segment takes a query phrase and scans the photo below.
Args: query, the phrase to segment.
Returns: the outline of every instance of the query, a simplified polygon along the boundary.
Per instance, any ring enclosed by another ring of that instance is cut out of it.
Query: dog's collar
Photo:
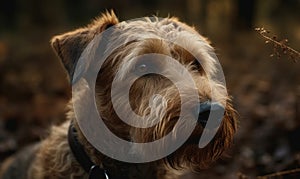
[[[71,121],[68,132],[68,142],[71,150],[75,158],[80,165],[89,175],[89,179],[109,179],[107,172],[103,169],[101,168],[93,162],[91,160],[87,153],[85,152],[84,148],[78,141],[76,134],[77,132],[72,122]]]

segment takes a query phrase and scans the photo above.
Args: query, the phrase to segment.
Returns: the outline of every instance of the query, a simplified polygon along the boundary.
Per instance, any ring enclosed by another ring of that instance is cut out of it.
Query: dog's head
[[[165,164],[174,168],[187,167],[194,170],[204,168],[219,157],[231,145],[237,126],[237,119],[235,111],[232,107],[230,98],[226,91],[226,87],[213,77],[218,71],[213,49],[205,38],[198,34],[195,29],[173,18],[160,19],[155,17],[120,23],[112,11],[103,15],[88,26],[53,38],[51,44],[67,70],[70,80],[74,80],[74,74],[78,61],[85,49],[97,36],[109,28],[110,32],[103,51],[110,51],[102,65],[97,77],[96,88],[96,95],[98,110],[105,123],[112,132],[119,137],[132,142],[143,143],[156,141],[171,133],[171,138],[175,139],[185,135],[189,135],[183,145],[163,159]],[[199,139],[203,133],[212,133],[215,137],[203,148],[199,148]],[[216,126],[206,127],[210,114],[222,112],[222,116]],[[181,121],[195,121],[195,125],[191,133],[185,132],[190,125]],[[124,118],[128,121],[123,122]]]

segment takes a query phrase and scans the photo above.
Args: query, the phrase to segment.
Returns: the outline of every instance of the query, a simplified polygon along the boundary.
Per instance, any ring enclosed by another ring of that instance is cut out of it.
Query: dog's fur
[[[172,154],[158,161],[141,164],[134,164],[117,161],[102,154],[90,144],[81,132],[75,119],[72,103],[76,100],[85,100],[78,97],[70,101],[68,119],[64,124],[52,128],[50,135],[43,141],[28,151],[21,153],[5,162],[2,167],[2,178],[32,178],[36,179],[49,178],[87,178],[88,175],[77,162],[70,150],[67,139],[67,130],[72,120],[78,132],[78,140],[84,146],[85,150],[94,162],[107,170],[113,179],[120,178],[138,178],[151,179],[158,178],[163,179],[176,178],[186,170],[198,171],[207,167],[213,162],[217,160],[232,143],[233,136],[237,128],[237,122],[236,111],[232,108],[230,98],[217,92],[224,90],[223,86],[214,81],[210,77],[216,70],[214,59],[210,55],[214,52],[207,40],[197,33],[194,28],[180,22],[175,18],[169,18],[161,20],[157,19],[153,21],[149,19],[134,21],[126,23],[119,23],[117,18],[113,12],[107,12],[87,26],[65,34],[54,37],[51,42],[53,48],[61,60],[71,79],[73,78],[75,66],[81,54],[92,39],[109,27],[114,26],[114,30],[122,32],[120,37],[113,37],[126,39],[135,36],[139,39],[122,46],[109,56],[103,65],[98,75],[96,87],[98,109],[106,124],[111,131],[124,139],[136,142],[147,142],[156,140],[161,138],[174,129],[175,119],[180,111],[180,97],[176,88],[168,79],[159,76],[149,75],[140,78],[134,82],[130,90],[130,103],[133,110],[140,115],[149,114],[149,100],[152,95],[158,93],[167,99],[166,110],[166,115],[159,116],[162,120],[155,126],[148,129],[143,129],[132,127],[123,123],[115,113],[110,97],[111,83],[117,71],[121,74],[118,80],[122,80],[122,74],[127,73],[132,66],[130,56],[151,53],[164,54],[176,59],[189,70],[198,88],[200,100],[211,100],[211,87],[217,91],[216,100],[226,107],[224,118],[213,140],[203,149],[198,149],[198,143],[192,141],[199,141],[199,137],[203,131],[202,126],[197,126],[187,142]],[[182,47],[160,39],[172,36],[186,45]],[[184,49],[190,49],[199,55],[201,59],[201,65],[194,63],[196,58]],[[161,104],[156,104],[157,112],[161,108]],[[189,86],[185,86],[187,95],[189,94]],[[149,36],[152,38],[144,40],[142,36]],[[122,102],[120,102],[117,108],[122,108]],[[127,100],[120,97],[119,101]]]

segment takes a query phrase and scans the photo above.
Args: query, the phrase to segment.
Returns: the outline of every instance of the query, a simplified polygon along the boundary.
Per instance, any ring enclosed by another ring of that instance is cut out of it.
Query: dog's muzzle
[[[216,102],[213,102],[208,101],[200,103],[200,107],[199,112],[198,119],[197,121],[203,128],[207,126],[208,120],[211,120],[210,125],[208,126],[211,130],[212,129],[218,128],[218,127],[221,123],[224,116],[225,108],[220,103]]]

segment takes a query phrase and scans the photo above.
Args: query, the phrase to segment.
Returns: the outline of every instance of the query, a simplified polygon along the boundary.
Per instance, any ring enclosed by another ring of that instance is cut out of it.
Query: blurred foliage
[[[279,59],[273,59],[268,56],[272,53],[272,46],[267,45],[254,31],[254,27],[264,27],[270,30],[282,39],[289,38],[289,45],[298,50],[300,49],[300,0],[294,0],[185,0],[140,0],[112,0],[108,1],[92,0],[0,0],[0,161],[18,150],[25,145],[46,136],[50,124],[58,124],[64,120],[65,105],[71,96],[70,87],[62,67],[49,46],[49,40],[53,35],[65,32],[86,24],[105,10],[114,9],[121,21],[139,17],[156,15],[161,17],[172,16],[177,16],[183,21],[196,26],[199,31],[210,39],[218,54],[226,77],[229,91],[234,98],[235,105],[240,114],[241,121],[234,148],[230,152],[231,157],[221,160],[210,169],[205,171],[198,176],[213,178],[224,178],[251,177],[300,167],[300,76],[299,63],[295,64],[284,55]],[[284,176],[284,178],[299,178],[300,174],[296,174]]]

